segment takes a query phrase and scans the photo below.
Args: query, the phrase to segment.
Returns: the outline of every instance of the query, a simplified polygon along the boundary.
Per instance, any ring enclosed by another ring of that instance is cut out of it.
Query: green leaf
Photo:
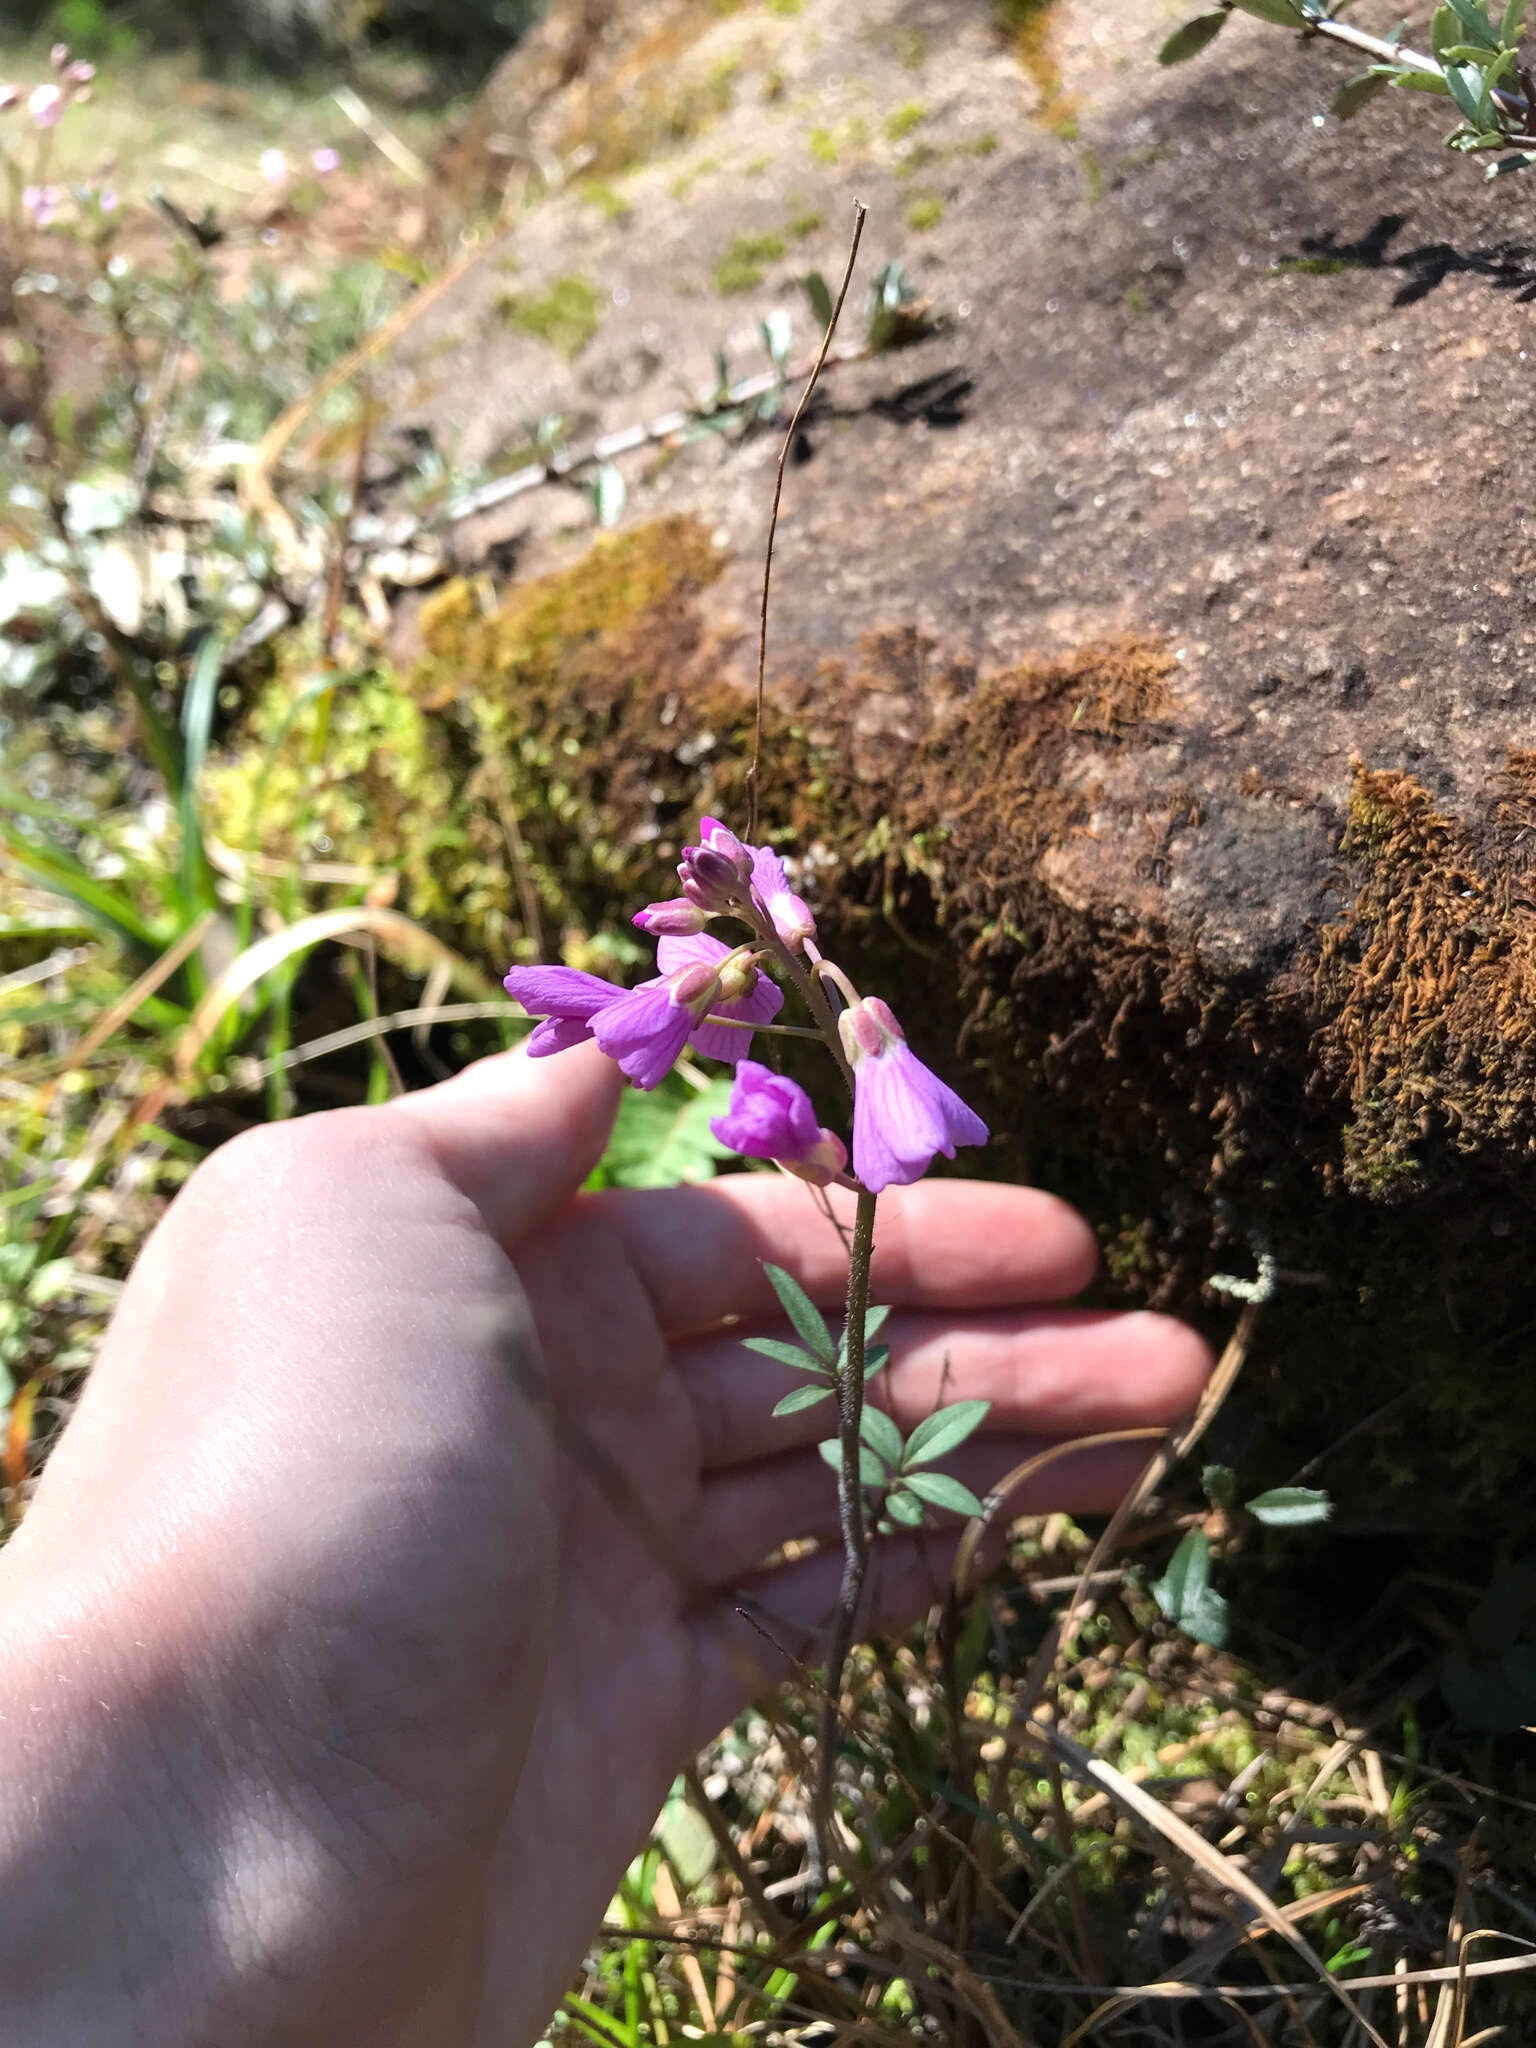
[[[782,1267],[765,1262],[764,1270],[790,1321],[806,1347],[828,1367],[836,1367],[837,1352],[825,1321],[799,1283]]]
[[[203,640],[184,695],[182,707],[182,781],[179,797],[181,884],[185,905],[203,910],[217,904],[212,871],[205,852],[198,803],[198,782],[205,760],[224,662],[225,642],[216,632]]]
[[[801,281],[815,318],[821,329],[825,330],[831,323],[834,306],[833,296],[826,279],[819,271],[813,271],[802,277]]]
[[[1270,1489],[1246,1503],[1247,1510],[1263,1524],[1272,1527],[1294,1527],[1326,1522],[1332,1515],[1332,1503],[1327,1491],[1297,1486]]]
[[[992,1403],[982,1400],[966,1400],[937,1410],[917,1425],[907,1443],[905,1461],[907,1467],[933,1462],[961,1444],[979,1427],[990,1409]]]
[[[723,1115],[729,1104],[731,1083],[722,1079],[697,1092],[679,1076],[673,1077],[653,1092],[626,1088],[602,1167],[609,1185],[652,1188],[704,1182],[714,1177],[717,1161],[734,1156],[709,1130],[710,1118]]]
[[[1483,0],[1448,0],[1449,5],[1465,26],[1472,40],[1486,48],[1495,50],[1500,47],[1499,39],[1493,27]]]
[[[889,1494],[885,1504],[887,1512],[895,1522],[909,1526],[917,1526],[921,1524],[924,1514],[924,1504],[910,1492],[902,1489],[896,1489]]]
[[[1227,19],[1227,10],[1222,9],[1193,17],[1170,35],[1158,51],[1157,60],[1160,65],[1170,66],[1190,60],[1206,48],[1220,32]]]
[[[1514,72],[1518,60],[1516,51],[1504,51],[1484,72],[1482,90],[1479,103],[1479,117],[1485,129],[1497,119],[1493,96],[1504,80]]]
[[[656,1827],[655,1835],[674,1870],[680,1889],[685,1895],[695,1889],[713,1869],[718,1852],[713,1833],[702,1816],[685,1798],[675,1796],[667,1800]]]
[[[1503,158],[1490,165],[1485,173],[1485,178],[1489,180],[1515,173],[1527,171],[1536,163],[1536,154],[1527,153]]]
[[[889,1347],[878,1345],[869,1349],[866,1354],[864,1376],[866,1382],[889,1362]]]
[[[1202,1531],[1192,1530],[1184,1537],[1170,1561],[1166,1574],[1149,1588],[1165,1616],[1191,1638],[1220,1647],[1226,1638],[1228,1622],[1227,1602],[1210,1584],[1211,1560],[1209,1543]]]
[[[812,1372],[830,1381],[832,1372],[823,1362],[802,1348],[777,1339],[761,1338],[744,1339],[744,1348],[799,1370]]]
[[[936,1507],[969,1517],[978,1516],[983,1512],[983,1503],[972,1490],[950,1475],[927,1472],[916,1472],[906,1475],[903,1484],[921,1500]]]
[[[1450,88],[1444,76],[1415,70],[1395,71],[1391,76],[1391,83],[1401,89],[1449,96]]]
[[[1203,1469],[1201,1481],[1203,1489],[1214,1504],[1224,1509],[1230,1509],[1234,1503],[1236,1495],[1236,1477],[1231,1467],[1219,1464],[1210,1464]]]
[[[1263,20],[1282,26],[1296,28],[1306,26],[1306,18],[1299,6],[1293,4],[1293,0],[1234,0],[1240,10]]]
[[[859,1462],[861,1483],[872,1488],[884,1488],[889,1476],[880,1461],[868,1447],[861,1445]],[[834,1438],[820,1442],[816,1448],[824,1461],[836,1472],[841,1472],[842,1459],[840,1441]]]
[[[1444,61],[1444,53],[1463,40],[1461,23],[1449,5],[1443,3],[1436,7],[1431,22],[1430,36],[1431,50],[1437,59]]]
[[[603,464],[583,487],[592,506],[599,527],[605,530],[615,527],[622,516],[627,498],[627,488],[621,472],[613,464]]]
[[[1475,66],[1462,64],[1448,66],[1444,74],[1447,88],[1455,104],[1471,124],[1481,125],[1479,112],[1482,86],[1481,74]]]
[[[1338,119],[1349,120],[1370,101],[1387,89],[1391,82],[1390,75],[1384,70],[1362,72],[1345,81],[1335,92],[1330,102],[1330,110]]]
[[[1503,44],[1512,47],[1518,43],[1523,32],[1527,0],[1508,0],[1502,19],[1500,37]]]
[[[775,1418],[799,1412],[831,1397],[833,1390],[829,1384],[796,1387],[779,1400],[771,1411]]]
[[[902,1461],[903,1441],[900,1429],[891,1417],[882,1410],[867,1404],[861,1413],[861,1435],[891,1472],[899,1469]]]

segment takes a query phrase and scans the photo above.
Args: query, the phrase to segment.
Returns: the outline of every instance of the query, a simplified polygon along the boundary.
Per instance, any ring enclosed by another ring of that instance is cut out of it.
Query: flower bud
[[[709,922],[709,913],[703,906],[688,898],[664,900],[650,904],[632,917],[632,923],[638,928],[654,936],[690,936],[703,931]]]
[[[685,848],[684,860],[680,867],[685,893],[691,901],[718,914],[729,911],[743,901],[745,879],[735,864],[724,854],[710,847]]]
[[[64,110],[65,101],[62,89],[57,84],[41,84],[34,88],[28,99],[28,108],[36,127],[47,131],[57,125]]]
[[[719,971],[722,1000],[729,1002],[741,1000],[754,993],[759,978],[757,968],[749,950],[741,948],[722,963]]]
[[[706,817],[701,820],[701,837],[705,847],[729,860],[742,880],[750,880],[753,872],[752,853],[737,836],[717,820]]]
[[[96,69],[93,64],[86,62],[76,62],[68,65],[65,74],[66,83],[78,88],[87,87],[96,77]]]
[[[61,71],[68,65],[70,54],[68,45],[60,41],[52,47],[50,54],[50,62],[53,69]]]
[[[694,963],[680,969],[670,977],[671,1002],[676,1006],[690,1011],[700,1020],[714,1007],[721,994],[721,977],[716,969],[703,963]]]

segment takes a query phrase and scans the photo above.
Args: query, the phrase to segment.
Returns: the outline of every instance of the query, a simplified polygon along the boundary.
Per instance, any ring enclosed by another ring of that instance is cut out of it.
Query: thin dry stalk
[[[855,202],[855,219],[848,259],[822,344],[792,418],[779,459],[765,551],[756,687],[753,757],[747,780],[748,802],[747,840],[754,841],[757,835],[760,766],[763,723],[767,627],[774,541],[786,467],[802,418],[822,373],[852,277],[867,211],[863,202]]]

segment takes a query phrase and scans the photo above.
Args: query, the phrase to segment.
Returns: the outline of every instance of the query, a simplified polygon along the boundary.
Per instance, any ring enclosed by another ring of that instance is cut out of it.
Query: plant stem
[[[840,1464],[839,1469],[839,1505],[843,1550],[843,1567],[838,1606],[830,1638],[819,1730],[819,1780],[816,1804],[816,1830],[822,1867],[828,1871],[836,1861],[834,1830],[838,1729],[843,1673],[852,1645],[868,1566],[868,1541],[860,1467],[865,1377],[865,1334],[877,1196],[865,1190],[859,1191],[850,1256],[843,1363],[838,1386]]]

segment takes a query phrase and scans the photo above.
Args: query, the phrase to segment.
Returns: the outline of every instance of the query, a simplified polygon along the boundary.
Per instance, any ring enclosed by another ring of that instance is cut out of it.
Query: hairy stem
[[[816,1804],[817,1841],[824,1871],[837,1861],[834,1829],[838,1727],[843,1674],[853,1642],[868,1567],[868,1541],[860,1467],[861,1429],[865,1380],[865,1331],[877,1196],[862,1189],[858,1196],[850,1258],[843,1362],[838,1387],[840,1466],[839,1470],[839,1505],[843,1552],[843,1568],[837,1609],[829,1644],[819,1730],[819,1779]]]

